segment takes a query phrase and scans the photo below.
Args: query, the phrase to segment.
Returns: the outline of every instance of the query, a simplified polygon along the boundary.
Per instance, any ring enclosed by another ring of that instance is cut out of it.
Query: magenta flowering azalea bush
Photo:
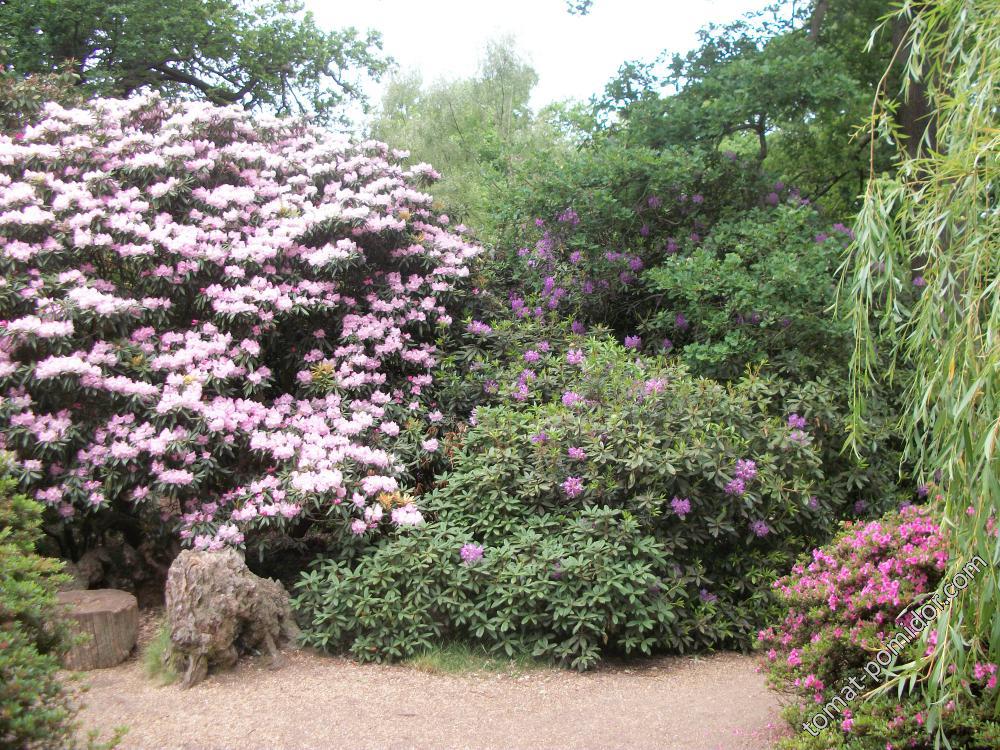
[[[437,413],[429,392],[439,354],[434,340],[451,325],[477,247],[435,210],[424,186],[436,175],[428,165],[402,166],[404,155],[376,142],[350,143],[300,121],[250,116],[241,109],[141,98],[96,101],[76,110],[49,104],[41,119],[15,137],[0,136],[0,410],[4,447],[16,454],[19,486],[68,523],[127,516],[180,525],[180,536],[200,549],[239,544],[256,531],[298,528],[322,518],[340,532],[362,535],[384,524],[411,525],[423,519],[408,496],[390,508],[384,497],[397,492],[408,473],[437,452]]]
[[[934,591],[948,562],[948,548],[940,524],[928,506],[910,506],[891,516],[867,522],[845,522],[843,531],[826,547],[813,550],[810,558],[794,565],[790,574],[775,582],[775,591],[789,610],[781,625],[760,631],[758,638],[776,677],[802,689],[802,695],[819,703],[825,692],[849,667],[860,667],[903,622],[897,622],[896,616],[923,594]]]
[[[845,705],[835,702],[831,717],[814,723],[812,719],[836,698],[842,701],[848,688],[858,696],[880,685],[869,665],[891,642],[903,662],[937,639],[935,619],[924,620],[918,615],[942,580],[949,556],[947,539],[934,506],[911,506],[868,522],[845,522],[842,531],[826,546],[818,548],[773,585],[785,612],[779,623],[758,632],[758,646],[765,655],[772,686],[795,697],[786,710],[790,723],[802,731],[780,745],[788,750],[916,748],[928,750],[936,746],[920,696],[892,694]],[[974,664],[975,683],[969,683],[963,705],[949,704],[942,715],[952,747],[976,750],[997,747],[1000,729],[992,720],[992,706],[997,699],[997,665],[984,662]],[[854,690],[850,681],[858,678],[863,690]]]

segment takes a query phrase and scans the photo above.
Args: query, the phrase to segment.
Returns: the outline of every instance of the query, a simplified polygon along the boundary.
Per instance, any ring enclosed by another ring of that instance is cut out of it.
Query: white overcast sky
[[[560,99],[585,99],[601,91],[625,60],[652,60],[662,51],[683,52],[695,47],[697,29],[713,22],[727,22],[768,3],[758,0],[596,0],[589,16],[569,15],[564,0],[304,0],[324,29],[352,27],[382,31],[384,51],[395,59],[402,70],[419,70],[426,83],[439,78],[456,78],[474,75],[488,40],[507,35],[514,35],[520,52],[530,61],[540,78],[531,103],[536,107]],[[368,92],[377,100],[382,92],[378,85]]]

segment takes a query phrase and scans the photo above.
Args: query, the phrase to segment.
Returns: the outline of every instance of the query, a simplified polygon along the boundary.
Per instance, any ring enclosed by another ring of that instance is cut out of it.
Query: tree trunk
[[[921,149],[924,140],[928,149],[936,149],[937,128],[933,110],[927,96],[927,83],[925,79],[926,71],[921,71],[919,80],[906,80],[904,84],[906,89],[899,103],[897,122],[906,138],[905,147],[908,155],[915,159],[923,150],[926,154],[926,148]],[[903,16],[898,16],[893,23],[893,44],[895,48],[903,43],[908,29],[908,20]],[[907,47],[900,58],[906,60],[909,51]]]
[[[66,617],[73,621],[71,625],[73,632],[87,636],[85,641],[73,647],[63,658],[65,668],[76,670],[86,670],[116,666],[127,658],[136,643],[138,631],[138,609],[136,597],[126,592],[112,589],[62,591],[58,593],[59,602],[63,605]]]
[[[814,42],[818,40],[827,13],[829,9],[829,0],[817,0],[812,14],[810,18],[810,24],[809,39]]]

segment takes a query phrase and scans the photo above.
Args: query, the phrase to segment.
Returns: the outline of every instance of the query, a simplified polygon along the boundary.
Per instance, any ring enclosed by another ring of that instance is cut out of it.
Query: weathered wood
[[[298,631],[291,612],[288,594],[279,582],[253,575],[237,551],[229,549],[220,552],[183,551],[174,561],[169,570],[165,594],[167,619],[171,635],[171,660],[178,671],[182,672],[181,687],[190,687],[205,678],[210,668],[229,668],[234,666],[240,654],[263,646],[269,652],[276,666],[279,659],[278,644],[294,644]]]
[[[65,616],[71,620],[74,632],[86,636],[85,640],[71,649],[63,658],[64,667],[75,670],[85,670],[115,666],[128,657],[136,643],[138,632],[138,607],[136,597],[128,592],[111,589],[75,590],[58,592],[58,598],[64,610]]]

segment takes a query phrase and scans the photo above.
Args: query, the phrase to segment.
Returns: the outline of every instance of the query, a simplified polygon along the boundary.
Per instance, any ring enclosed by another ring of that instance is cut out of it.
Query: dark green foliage
[[[609,326],[620,340],[641,334],[637,353],[680,358],[694,374],[732,383],[746,376],[748,368],[759,374],[758,386],[784,407],[783,416],[795,413],[809,421],[808,435],[821,460],[815,495],[839,513],[864,514],[900,501],[901,443],[894,433],[897,395],[906,385],[907,371],[897,371],[895,383],[872,394],[874,429],[856,457],[842,452],[850,413],[847,365],[853,341],[849,327],[834,311],[836,274],[851,233],[845,225],[828,220],[795,189],[778,182],[763,182],[757,166],[746,158],[702,151],[654,150],[607,138],[561,161],[535,164],[518,191],[507,197],[509,235],[484,268],[472,316],[492,323],[498,334],[483,343],[482,351],[460,347],[446,362],[440,401],[460,419],[484,399],[483,390],[492,379],[506,389],[524,366],[520,356],[541,339],[552,338],[560,320]],[[507,327],[497,320],[511,317],[534,320],[538,328]],[[547,367],[533,388],[546,388]],[[496,371],[508,366],[507,385]]]
[[[746,545],[754,540],[747,526],[752,519],[768,518],[779,536],[794,532],[814,487],[813,479],[821,476],[812,441],[793,441],[773,392],[765,381],[753,377],[728,387],[706,379],[691,378],[682,367],[655,360],[635,361],[613,341],[577,337],[586,359],[581,366],[567,365],[565,348],[554,349],[535,364],[509,367],[496,373],[500,391],[497,406],[476,409],[477,425],[468,432],[441,489],[423,499],[423,504],[449,522],[471,529],[478,539],[493,542],[536,514],[560,511],[567,502],[557,486],[569,475],[582,477],[586,488],[576,502],[622,507],[649,524],[679,532],[696,545],[708,544],[718,535],[733,535]],[[755,459],[762,476],[738,504],[724,490],[737,459]],[[669,506],[673,496],[690,497],[695,511],[681,526]],[[528,399],[519,405],[512,398],[524,366],[533,371]],[[569,407],[561,401],[565,391],[577,394],[586,401]],[[582,448],[587,459],[576,461],[567,455],[569,447]]]
[[[496,545],[487,547],[482,562],[463,564],[459,551],[470,535],[443,524],[403,532],[352,569],[340,563],[326,563],[301,578],[295,605],[308,626],[304,639],[307,644],[330,649],[349,649],[357,658],[380,661],[410,657],[450,637],[480,642],[493,651],[510,656],[526,653],[582,670],[594,666],[605,652],[650,654],[653,650],[685,650],[717,644],[723,629],[713,622],[713,605],[688,601],[691,595],[682,582],[664,579],[670,560],[663,545],[643,531],[640,522],[625,511],[602,507],[586,509],[571,515],[544,515],[534,519]]]
[[[41,534],[42,506],[24,496],[13,493],[13,481],[0,478],[0,748],[7,750],[65,750],[78,747],[71,696],[58,679],[59,657],[69,642],[68,632],[57,619],[55,593],[58,586],[66,577],[61,574],[62,564],[55,560],[39,557],[35,552],[35,545]]]
[[[504,215],[512,233],[504,238],[510,245],[522,238],[523,230],[541,219],[551,224],[565,209],[574,209],[580,221],[574,225],[576,236],[600,250],[639,251],[639,245],[657,249],[669,236],[682,237],[693,228],[709,226],[724,212],[756,203],[758,196],[758,178],[737,160],[696,149],[653,149],[638,145],[628,145],[610,139],[594,146],[563,154],[558,158],[526,156],[517,186],[496,209]],[[688,201],[694,194],[702,194],[706,200],[698,206]],[[648,204],[649,198],[660,198],[662,205],[655,208]],[[651,230],[645,239],[639,234],[644,224]]]
[[[505,654],[526,653],[582,669],[592,667],[605,653],[683,652],[721,646],[744,646],[772,609],[769,583],[803,550],[832,530],[836,517],[849,512],[845,495],[826,495],[819,450],[810,435],[798,436],[785,422],[786,405],[773,384],[755,375],[728,385],[690,376],[682,365],[652,358],[638,359],[607,338],[566,335],[549,325],[545,353],[537,326],[500,327],[487,335],[480,359],[462,354],[455,383],[488,385],[475,410],[475,425],[464,432],[456,425],[444,447],[450,469],[418,503],[430,521],[426,527],[402,531],[354,562],[329,561],[302,577],[296,602],[310,644],[374,660],[405,658],[445,639],[469,640]],[[728,488],[743,460],[755,462],[755,471],[742,493]],[[484,546],[484,561],[464,565],[458,553],[467,542]],[[530,333],[542,358],[527,364],[506,346],[527,347]],[[529,367],[528,392],[520,402],[513,398]]]
[[[836,109],[847,105],[859,107],[862,96],[856,83],[843,73],[833,54],[800,34],[758,35],[752,27],[739,22],[723,29],[714,29],[703,35],[703,45],[685,57],[675,57],[664,84],[680,88],[677,94],[656,100],[641,117],[634,111],[630,125],[647,130],[633,135],[641,142],[656,147],[684,144],[709,144],[717,148],[728,135],[747,134],[747,150],[761,161],[767,157],[767,137],[778,127],[803,120],[818,111]]]
[[[758,176],[742,162],[714,153],[646,149],[609,142],[596,147],[538,158],[527,157],[519,170],[517,184],[496,208],[500,229],[499,247],[483,266],[484,285],[506,303],[511,295],[524,300],[528,314],[554,313],[591,324],[606,324],[622,335],[633,332],[653,301],[639,281],[640,272],[667,259],[685,241],[704,236],[722,216],[759,203],[761,192]]]

